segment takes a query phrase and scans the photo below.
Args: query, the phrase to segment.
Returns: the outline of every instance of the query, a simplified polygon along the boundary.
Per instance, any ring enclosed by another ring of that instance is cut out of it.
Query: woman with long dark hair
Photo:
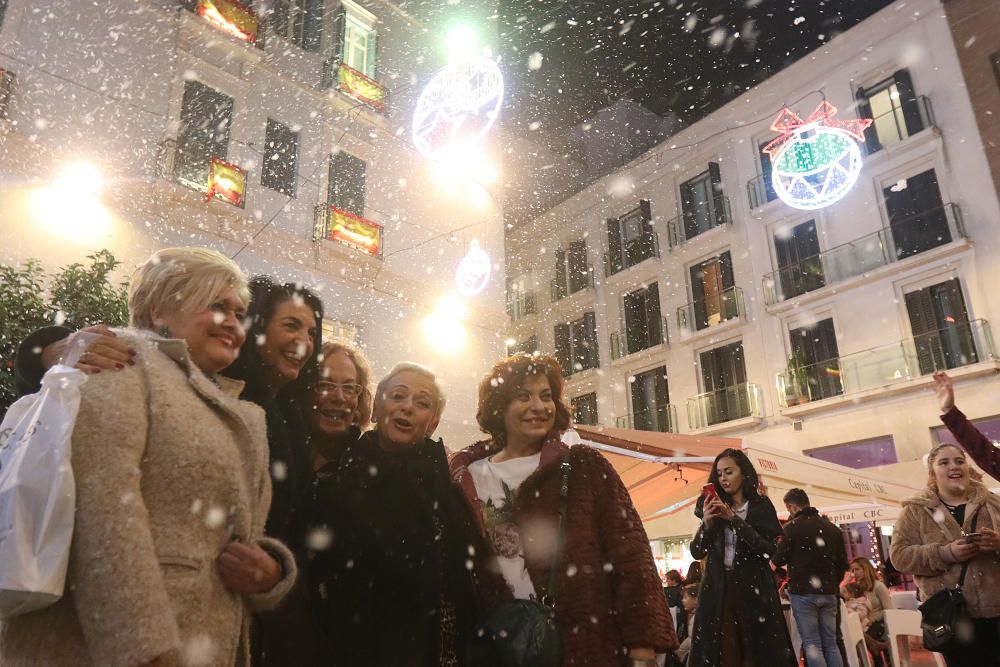
[[[709,478],[717,497],[703,495],[697,501],[695,515],[702,520],[689,549],[696,559],[707,558],[694,624],[691,653],[687,664],[691,667],[742,667],[746,665],[796,665],[790,639],[775,585],[769,559],[782,532],[774,506],[768,498],[759,494],[757,473],[745,452],[727,448],[715,458]]]

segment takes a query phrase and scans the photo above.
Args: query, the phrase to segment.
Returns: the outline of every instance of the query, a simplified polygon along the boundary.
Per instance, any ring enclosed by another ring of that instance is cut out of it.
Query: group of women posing
[[[470,652],[484,620],[511,599],[544,598],[552,604],[563,665],[653,665],[655,656],[677,645],[643,526],[617,473],[600,454],[584,446],[568,448],[559,438],[570,422],[559,365],[550,357],[519,355],[498,361],[480,383],[477,420],[488,437],[448,459],[442,441],[431,438],[445,408],[445,394],[431,370],[417,364],[399,363],[373,388],[370,367],[361,351],[346,343],[320,340],[323,305],[307,288],[257,277],[249,283],[235,263],[213,250],[178,248],[159,251],[134,272],[129,291],[130,328],[114,331],[95,326],[77,333],[55,327],[37,332],[21,346],[16,364],[22,391],[32,391],[46,369],[81,339],[89,346],[78,366],[89,373],[72,438],[77,514],[65,595],[54,605],[0,624],[0,662],[4,665],[287,665],[291,664],[432,666],[479,664]]]

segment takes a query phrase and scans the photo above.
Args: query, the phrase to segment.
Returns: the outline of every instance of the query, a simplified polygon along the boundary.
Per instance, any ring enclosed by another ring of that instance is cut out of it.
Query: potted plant
[[[796,351],[788,356],[784,377],[785,401],[787,406],[791,407],[809,401],[807,363],[800,351]]]

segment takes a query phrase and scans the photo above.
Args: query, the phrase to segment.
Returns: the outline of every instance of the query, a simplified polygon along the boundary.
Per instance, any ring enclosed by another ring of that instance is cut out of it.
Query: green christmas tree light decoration
[[[870,119],[833,120],[837,109],[825,99],[807,119],[803,120],[787,107],[783,108],[770,128],[780,134],[762,149],[772,158],[772,185],[777,196],[788,205],[798,209],[813,210],[830,205],[843,197],[857,181],[862,165],[862,156],[857,142],[864,142],[864,130],[874,122]]]

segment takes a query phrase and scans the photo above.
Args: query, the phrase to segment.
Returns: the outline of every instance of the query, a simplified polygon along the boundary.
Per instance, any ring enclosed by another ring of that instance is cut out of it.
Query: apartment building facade
[[[997,278],[1000,207],[947,20],[939,0],[920,0],[885,9],[613,173],[508,234],[509,349],[555,353],[565,368],[568,395],[579,423],[664,432],[732,435],[857,468],[873,467],[922,481],[921,456],[943,437],[930,380],[935,369],[956,377],[960,406],[1000,438],[997,352],[990,326],[1000,314]],[[861,176],[843,199],[813,211],[794,208],[778,197],[771,182],[772,159],[762,149],[778,135],[769,128],[785,105],[805,120],[824,101],[837,108],[833,120],[873,119],[863,138]]]
[[[312,287],[326,303],[326,334],[354,339],[369,352],[377,376],[402,359],[420,362],[440,370],[444,385],[454,389],[440,432],[454,448],[476,439],[474,395],[465,390],[503,350],[503,283],[496,277],[479,296],[465,300],[467,338],[461,351],[436,349],[429,343],[424,320],[439,298],[455,291],[455,269],[474,239],[493,259],[494,276],[503,276],[503,231],[500,211],[487,190],[474,203],[448,192],[410,141],[410,121],[421,87],[447,60],[440,47],[449,20],[447,9],[416,15],[387,0],[277,0],[249,5],[229,0],[142,0],[131,3],[86,3],[58,0],[42,8],[24,0],[9,0],[0,19],[0,175],[0,261],[17,265],[34,256],[51,270],[105,247],[123,261],[123,276],[157,249],[172,245],[203,245],[235,257],[249,275],[261,273]],[[83,161],[103,176],[103,187],[85,203],[81,183],[58,179],[62,167]]]

